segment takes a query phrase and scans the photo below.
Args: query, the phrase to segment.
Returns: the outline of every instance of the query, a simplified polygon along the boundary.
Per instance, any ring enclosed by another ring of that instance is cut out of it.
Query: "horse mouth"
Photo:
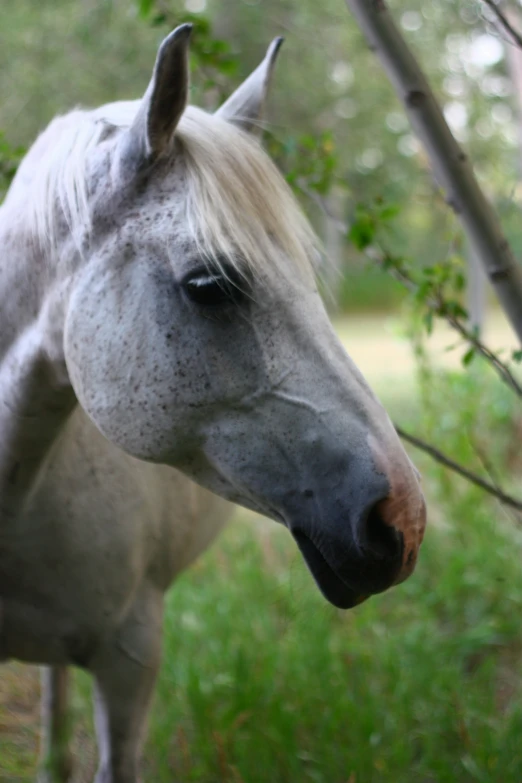
[[[352,608],[366,600],[369,596],[363,595],[350,587],[339,577],[319,550],[306,534],[299,530],[294,530],[293,534],[303,557],[319,588],[324,597],[334,606],[341,609],[347,609]]]

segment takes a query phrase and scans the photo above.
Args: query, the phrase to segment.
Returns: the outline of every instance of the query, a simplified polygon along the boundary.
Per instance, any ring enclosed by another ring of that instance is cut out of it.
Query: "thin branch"
[[[516,44],[522,50],[522,36],[513,26],[500,7],[492,0],[482,0],[490,9],[496,17],[502,28],[507,32],[512,43]]]
[[[479,186],[470,161],[450,131],[441,108],[423,72],[388,9],[385,0],[345,0],[357,21],[371,48],[379,58],[408,115],[414,130],[422,142],[430,159],[434,175],[447,194],[447,200],[461,220],[474,252],[482,265],[521,344],[522,342],[522,270],[502,230],[498,217]]]
[[[497,472],[485,451],[468,429],[468,440],[470,444],[490,479],[492,483],[499,492],[503,492],[500,480],[498,477]],[[518,524],[521,520],[509,507],[505,509],[510,518]]]
[[[507,365],[473,333],[463,325],[461,321],[450,315],[445,316],[447,321],[452,327],[456,331],[467,341],[490,363],[501,379],[518,397],[522,398],[522,387],[517,380]]]
[[[398,426],[394,425],[397,432],[401,438],[428,454],[437,461],[476,485],[489,494],[497,498],[505,505],[522,512],[522,501],[515,498],[507,494],[493,484],[485,480],[465,467],[454,461],[432,445],[408,433]]]
[[[315,191],[307,186],[303,178],[298,178],[295,183],[301,192],[319,207],[325,216],[334,223],[338,231],[345,236],[347,236],[349,231],[349,226],[339,218],[333,215],[329,208],[328,204],[325,198]]]
[[[502,491],[502,488],[493,465],[484,451],[470,432],[468,430],[468,440],[479,459],[483,467],[490,479],[492,483],[498,491]],[[519,517],[513,509],[506,506],[505,511],[511,520],[517,524],[521,521]]]
[[[457,318],[448,313],[439,314],[439,318],[444,318],[451,327],[490,363],[501,379],[518,397],[522,398],[522,387],[506,364],[469,329]],[[346,236],[349,230],[346,224],[330,213],[326,200],[320,195],[308,188],[302,180],[298,180],[297,184],[300,190],[314,202],[323,212],[326,216],[334,222],[339,231]],[[399,269],[395,267],[390,267],[386,270],[399,282],[411,291],[415,292],[418,288],[418,284],[405,269]],[[388,254],[374,244],[370,249],[363,251],[372,262],[377,263],[383,267]],[[444,300],[441,295],[436,299],[427,300],[427,305],[435,312],[443,306]]]
[[[517,380],[507,365],[490,349],[481,341],[479,337],[468,328],[456,317],[447,312],[438,316],[444,318],[451,327],[467,341],[470,345],[488,361],[504,383],[519,397],[522,398],[522,387]],[[419,287],[406,270],[393,267],[389,271],[396,279],[411,290],[415,290]],[[435,299],[427,300],[427,304],[435,313],[444,306],[444,300],[440,293]],[[384,259],[380,262],[382,265]]]

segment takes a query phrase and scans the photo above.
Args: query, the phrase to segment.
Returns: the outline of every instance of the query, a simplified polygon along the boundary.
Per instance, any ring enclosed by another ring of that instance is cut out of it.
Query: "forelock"
[[[275,271],[282,253],[290,262],[290,267],[302,275],[313,274],[312,262],[317,256],[318,241],[287,184],[256,138],[228,122],[194,107],[187,107],[175,132],[172,154],[183,157],[185,216],[188,231],[203,259],[218,266],[226,259],[228,264],[257,276]],[[107,105],[93,112],[76,111],[54,120],[34,147],[45,142],[50,152],[35,163],[28,152],[27,167],[38,168],[31,189],[31,201],[27,206],[27,219],[30,232],[42,246],[56,246],[59,215],[63,216],[78,247],[88,239],[92,226],[92,217],[87,170],[87,158],[105,136],[107,128],[116,126],[125,129],[132,121],[138,102]]]
[[[255,275],[271,271],[282,252],[302,275],[312,272],[312,261],[317,255],[318,241],[283,177],[255,138],[231,123],[192,107],[188,107],[176,131],[177,151],[184,157],[186,177],[186,217],[189,230],[202,255],[218,264],[220,259],[224,258]]]

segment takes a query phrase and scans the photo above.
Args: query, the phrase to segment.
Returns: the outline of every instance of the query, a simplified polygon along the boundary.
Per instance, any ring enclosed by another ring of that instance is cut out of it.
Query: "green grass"
[[[164,664],[157,694],[147,753],[149,781],[243,781],[251,783],[312,781],[334,783],[491,781],[522,781],[522,752],[518,743],[522,729],[522,696],[517,674],[521,648],[522,574],[519,567],[520,541],[482,506],[457,529],[430,530],[416,576],[404,585],[346,614],[324,604],[284,531],[264,531],[259,538],[242,522],[235,523],[215,549],[180,581],[169,597]]]

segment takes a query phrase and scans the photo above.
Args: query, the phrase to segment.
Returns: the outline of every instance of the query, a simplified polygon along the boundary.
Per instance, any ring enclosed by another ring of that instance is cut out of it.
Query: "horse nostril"
[[[403,535],[393,527],[385,522],[382,516],[381,510],[383,501],[380,501],[373,506],[368,515],[366,521],[363,541],[367,549],[380,559],[392,560],[397,559],[400,563],[402,559],[403,541]]]

